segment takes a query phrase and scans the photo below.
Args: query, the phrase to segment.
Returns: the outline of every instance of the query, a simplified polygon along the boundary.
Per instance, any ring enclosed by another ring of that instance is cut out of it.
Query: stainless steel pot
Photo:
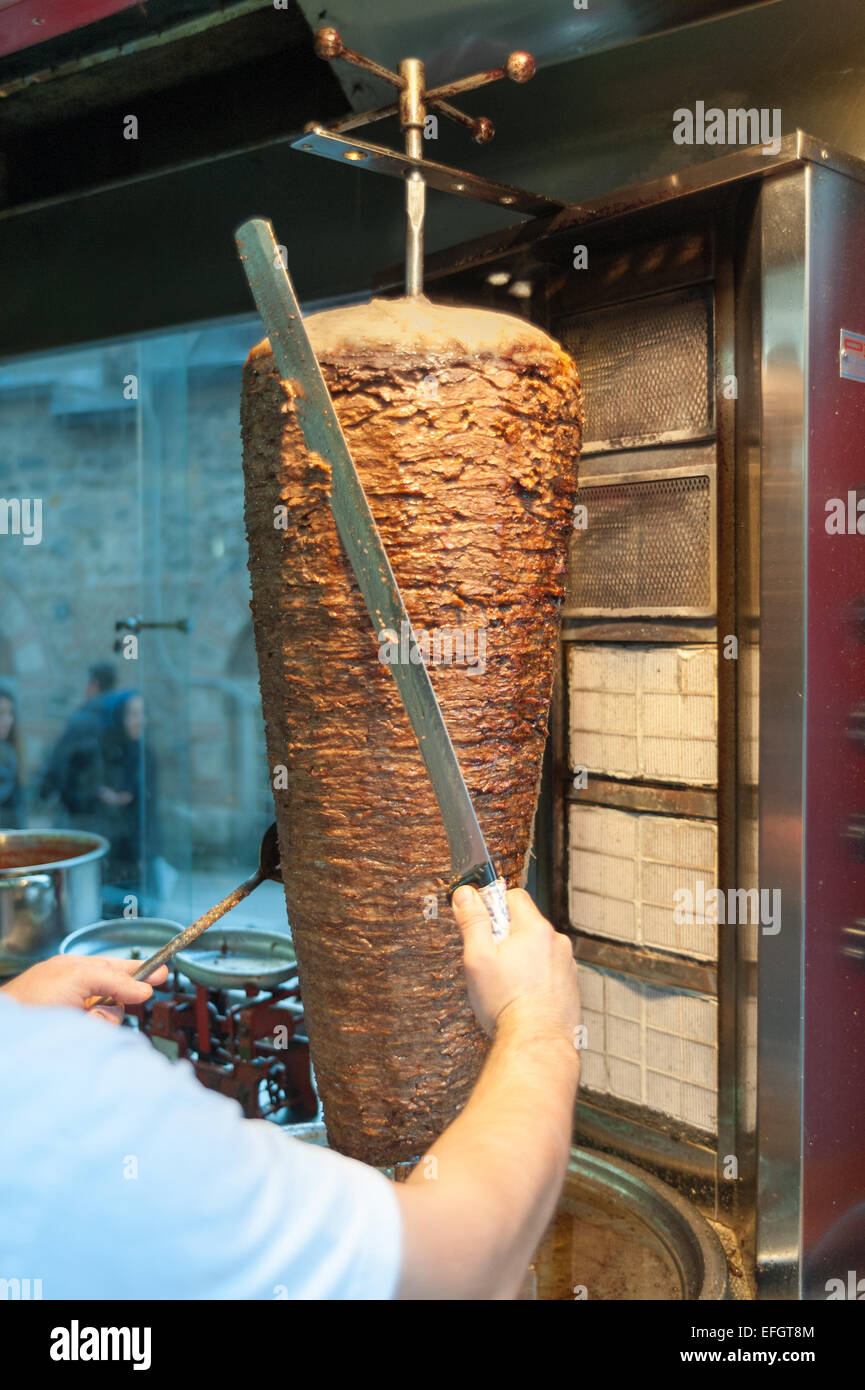
[[[62,939],[75,929],[101,918],[102,860],[109,848],[108,840],[95,834],[65,829],[40,829],[36,830],[0,831],[0,972],[11,975],[58,951]]]

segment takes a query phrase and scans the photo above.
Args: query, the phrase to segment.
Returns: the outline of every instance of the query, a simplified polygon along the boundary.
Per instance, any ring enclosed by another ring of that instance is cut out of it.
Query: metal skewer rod
[[[428,106],[469,129],[477,143],[486,144],[494,137],[494,125],[488,117],[469,117],[443,98],[474,90],[506,77],[518,83],[528,82],[535,70],[535,61],[531,54],[521,51],[511,52],[503,66],[469,75],[427,91],[425,69],[421,60],[413,58],[401,60],[395,73],[345,45],[338,30],[330,25],[316,31],[314,42],[316,54],[324,60],[342,59],[394,85],[399,93],[396,107],[392,104],[362,113],[351,113],[323,127],[311,126],[315,134],[336,136],[398,112],[404,136],[405,154],[414,164],[399,171],[406,184],[406,248],[405,289],[408,297],[417,297],[423,294],[423,268],[426,183],[422,167],[424,126]],[[374,152],[371,146],[345,151],[345,158],[362,160]],[[312,143],[301,143],[294,148],[313,149]],[[330,155],[328,151],[318,148],[314,151]],[[464,191],[458,184],[454,191]]]
[[[427,94],[426,104],[448,118],[470,130],[475,140],[480,143],[487,143],[491,137],[489,133],[492,123],[485,117],[471,117],[445,102],[433,101]],[[328,123],[324,128],[333,133],[341,133],[362,127],[373,122],[399,114],[399,103],[394,103],[371,111],[353,114]],[[308,128],[313,128],[317,123],[312,121]]]
[[[470,130],[477,143],[487,144],[494,136],[493,124],[487,117],[470,117],[451,105],[445,98],[474,90],[506,78],[521,84],[528,81],[535,72],[535,61],[531,54],[516,50],[510,54],[503,66],[479,72],[423,92],[422,98],[427,106]],[[408,83],[401,64],[397,74],[345,46],[338,31],[329,25],[317,31],[315,38],[315,52],[325,60],[340,59],[371,73],[403,91]],[[374,121],[397,114],[399,104],[390,104],[375,110],[353,114],[326,125],[328,130],[339,133],[358,128]]]
[[[427,94],[427,102],[445,105],[444,99],[508,78],[518,83],[526,82],[535,74],[535,61],[531,54],[523,51],[516,51],[510,54],[504,66],[480,72],[431,89]]]
[[[280,873],[279,851],[276,826],[272,824],[263,835],[259,852],[259,863],[256,871],[195,921],[175,936],[140,965],[132,974],[133,979],[146,980],[158,967],[171,961],[176,954],[184,950],[196,940],[208,929],[235,907],[266,880],[276,878]],[[89,1005],[90,1009],[113,1002],[109,996],[100,996]]]
[[[426,186],[422,176],[416,169],[406,177],[406,254],[405,287],[407,296],[420,296],[423,291],[423,240],[426,202]],[[424,102],[424,65],[419,59],[410,58],[400,61],[399,73],[406,83],[399,96],[400,123],[405,132],[405,152],[412,158],[421,160],[423,156],[423,131],[426,112]]]
[[[330,60],[340,58],[392,84],[399,86],[400,82],[390,70],[345,45],[338,31],[331,26],[325,26],[317,31],[314,37],[314,50],[321,59]]]
[[[176,954],[190,945],[203,933],[242,901],[263,882],[263,875],[258,871],[236,888],[183,931],[177,935],[141,964],[133,973],[132,979],[145,980],[159,967],[170,962]],[[109,996],[100,996],[89,1005],[90,1009],[113,1003]]]

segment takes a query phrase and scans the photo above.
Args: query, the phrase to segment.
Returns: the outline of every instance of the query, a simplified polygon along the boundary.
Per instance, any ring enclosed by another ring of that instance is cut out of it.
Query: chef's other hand
[[[122,1021],[125,1004],[141,1004],[151,996],[153,985],[161,984],[167,978],[168,968],[164,965],[155,970],[146,982],[129,978],[142,962],[94,956],[56,955],[29,968],[3,986],[2,991],[22,1003],[33,1005],[70,1007],[86,1009],[89,1001],[104,996],[115,1000],[114,1005],[102,1005],[91,1012],[113,1023]]]
[[[499,944],[493,939],[489,915],[478,891],[465,885],[456,891],[451,905],[463,938],[463,960],[471,1005],[481,1026],[490,1035],[507,1009],[509,1016],[539,1035],[564,1036],[572,1043],[580,1020],[577,968],[569,938],[555,931],[522,888],[507,892],[511,934]]]

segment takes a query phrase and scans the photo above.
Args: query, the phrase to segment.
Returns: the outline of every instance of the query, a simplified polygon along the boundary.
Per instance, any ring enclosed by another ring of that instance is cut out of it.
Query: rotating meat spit
[[[316,32],[315,46],[318,56],[326,60],[341,59],[367,71],[393,85],[400,94],[397,103],[339,119],[324,126],[311,122],[302,136],[293,143],[293,148],[404,179],[406,187],[406,248],[405,291],[410,297],[423,293],[423,242],[427,186],[533,215],[559,211],[564,205],[551,199],[426,160],[422,152],[428,108],[470,130],[476,143],[488,144],[496,134],[492,121],[485,116],[471,117],[452,105],[450,98],[506,78],[522,85],[535,74],[535,60],[529,52],[513,51],[503,65],[427,90],[424,65],[418,58],[402,59],[396,74],[346,46],[337,30],[328,26]],[[397,114],[406,137],[404,153],[342,136],[345,132]]]

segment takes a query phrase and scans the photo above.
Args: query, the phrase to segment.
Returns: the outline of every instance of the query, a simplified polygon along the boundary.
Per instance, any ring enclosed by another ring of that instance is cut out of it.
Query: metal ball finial
[[[473,140],[479,144],[487,144],[494,138],[495,132],[495,128],[493,122],[487,117],[479,117],[474,122]]]
[[[344,44],[338,31],[333,27],[323,27],[317,31],[314,37],[314,49],[318,57],[327,60],[331,60],[340,56],[344,50]]]
[[[523,83],[527,81],[534,75],[536,68],[535,60],[530,53],[523,51],[515,51],[509,55],[505,65],[505,70],[508,78],[518,83]]]

